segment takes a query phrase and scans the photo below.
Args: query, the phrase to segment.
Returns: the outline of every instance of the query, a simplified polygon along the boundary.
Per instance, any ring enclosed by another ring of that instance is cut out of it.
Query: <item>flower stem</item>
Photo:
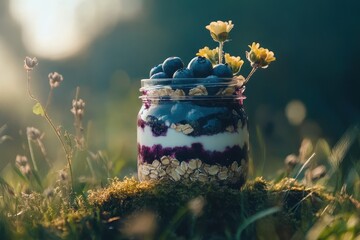
[[[48,96],[47,101],[45,107],[44,111],[45,109],[45,112],[50,104],[52,97],[53,93],[53,89],[51,86]]]
[[[80,87],[77,87],[76,90],[75,98],[73,101],[73,107],[71,111],[73,112],[74,117],[74,121],[75,135],[76,145],[79,150],[85,150],[86,146],[86,142],[84,136],[84,131],[82,121],[83,112],[82,114],[80,114],[76,111],[78,111],[76,105],[80,103],[79,101]]]
[[[254,66],[249,74],[245,80],[243,85],[244,85],[248,82],[251,77],[255,72],[258,68],[257,66]]]
[[[71,157],[71,153],[69,153],[63,140],[59,132],[53,123],[51,119],[46,111],[44,111],[44,116],[47,121],[50,125],[54,132],[60,142],[65,153],[66,159],[68,163],[69,167],[70,177],[72,188],[73,191],[74,189],[73,175],[72,168]]]
[[[224,42],[219,42],[219,54],[218,52],[219,58],[219,63],[220,65],[223,61],[223,48]]]
[[[43,109],[45,118],[53,130],[55,134],[60,142],[65,153],[66,158],[69,166],[69,170],[71,179],[71,186],[72,192],[74,189],[73,175],[72,170],[71,155],[68,151],[64,142],[59,132],[53,123],[46,110],[47,109]],[[31,75],[30,77],[30,72],[28,69],[27,74],[27,88],[29,97],[37,103],[41,105],[40,101],[32,94],[30,86],[30,81]]]
[[[74,125],[76,133],[76,137],[79,141],[81,138],[81,131],[82,125],[81,121],[78,116],[78,115],[75,114]],[[77,87],[76,90],[75,97],[75,101],[77,102],[79,98],[80,91],[80,87]]]
[[[30,84],[31,77],[29,72],[31,71],[27,70],[26,73],[27,71],[27,88],[29,97],[33,100],[37,102],[40,102],[32,95],[31,91]]]

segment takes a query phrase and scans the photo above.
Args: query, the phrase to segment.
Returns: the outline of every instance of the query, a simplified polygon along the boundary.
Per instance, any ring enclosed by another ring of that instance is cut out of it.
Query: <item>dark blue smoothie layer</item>
[[[238,127],[238,122],[241,121],[243,127],[246,125],[247,117],[243,107],[237,103],[230,103],[226,106],[219,104],[220,103],[215,104],[210,101],[208,101],[206,106],[200,106],[191,102],[169,102],[157,105],[156,107],[144,108],[139,113],[137,125],[143,129],[145,126],[149,126],[154,136],[166,136],[167,131],[171,124],[183,124],[181,125],[189,124],[194,130],[188,135],[193,136],[212,135],[225,132],[229,126],[232,126],[235,131]]]
[[[143,163],[145,162],[151,164],[155,159],[160,160],[164,156],[170,156],[177,159],[179,161],[188,161],[192,159],[199,159],[203,162],[211,165],[218,164],[224,166],[228,166],[235,161],[239,161],[243,159],[248,159],[248,146],[245,144],[243,148],[237,145],[231,147],[227,147],[224,151],[208,151],[204,149],[202,143],[193,143],[190,148],[185,146],[181,147],[173,147],[175,148],[167,147],[163,148],[160,144],[154,145],[151,147],[138,145],[138,155],[139,161]]]

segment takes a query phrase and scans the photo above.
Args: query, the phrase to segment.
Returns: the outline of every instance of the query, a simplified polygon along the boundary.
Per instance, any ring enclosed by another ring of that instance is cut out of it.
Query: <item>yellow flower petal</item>
[[[246,52],[247,59],[250,61],[251,65],[251,66],[256,67],[266,68],[270,63],[271,62],[276,60],[276,59],[273,52],[268,50],[268,49],[261,47],[260,49],[260,44],[258,43],[253,42],[251,46],[249,44],[250,50],[251,48],[250,52]]]
[[[232,29],[234,25],[231,20],[228,22],[219,21],[215,22],[212,22],[208,25],[206,27],[210,32],[211,35],[214,40],[218,42],[225,42],[228,38],[229,33]]]
[[[210,60],[210,62],[214,65],[216,65],[217,64],[219,51],[218,47],[214,49],[210,49],[207,47],[203,47],[205,48],[199,49],[199,52],[195,55],[199,56],[204,57]]]
[[[226,53],[225,56],[225,61],[231,69],[234,75],[238,73],[240,70],[244,62],[239,56],[235,57],[236,56],[230,56],[230,54]]]

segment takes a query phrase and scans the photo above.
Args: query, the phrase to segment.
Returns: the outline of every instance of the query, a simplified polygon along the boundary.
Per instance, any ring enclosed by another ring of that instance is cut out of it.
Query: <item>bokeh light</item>
[[[297,100],[292,100],[286,105],[285,112],[287,118],[290,124],[295,125],[300,125],[304,120],[306,116],[306,108],[304,104],[301,101]]]

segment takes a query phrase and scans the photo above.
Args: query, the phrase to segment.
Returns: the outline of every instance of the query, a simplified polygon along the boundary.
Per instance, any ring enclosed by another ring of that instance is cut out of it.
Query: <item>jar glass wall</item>
[[[138,167],[139,180],[162,179],[166,178],[176,181],[216,181],[240,186],[245,182],[248,169],[248,161],[249,139],[247,119],[243,104],[243,95],[244,87],[235,79],[210,79],[145,79],[141,81],[142,86],[140,90],[143,104],[139,112],[137,121]]]

